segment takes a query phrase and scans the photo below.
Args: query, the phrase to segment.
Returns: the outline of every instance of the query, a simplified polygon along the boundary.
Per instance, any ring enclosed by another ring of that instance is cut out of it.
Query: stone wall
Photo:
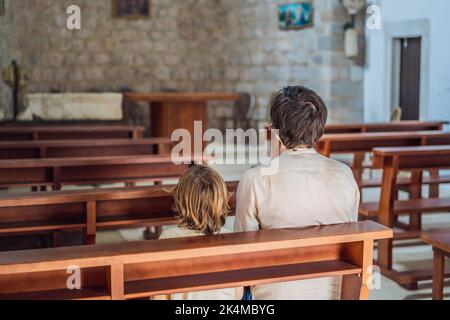
[[[42,92],[119,91],[125,87],[137,91],[158,91],[164,88],[172,88],[182,91],[247,91],[256,93],[258,100],[258,118],[266,117],[269,98],[273,92],[289,84],[304,84],[318,91],[330,106],[332,121],[356,121],[362,119],[362,70],[344,57],[343,48],[343,26],[348,18],[338,0],[315,0],[315,24],[313,28],[297,31],[279,31],[277,23],[277,5],[282,1],[268,0],[152,0],[152,18],[147,20],[124,20],[111,18],[111,0],[6,0],[6,15],[0,17],[0,67],[4,67],[13,57],[30,73],[29,92]],[[82,8],[82,31],[71,31],[66,28],[66,7],[76,3]],[[138,124],[147,119],[147,108],[128,108],[127,117]],[[0,108],[11,114],[9,91],[0,84]],[[210,114],[213,119],[230,113],[229,108],[211,108]]]
[[[352,61],[347,59],[344,54],[344,26],[349,19],[347,13],[338,0],[315,0],[314,28],[295,31],[280,31],[278,27],[277,6],[282,1],[268,0],[250,0],[244,1],[224,0],[223,3],[227,10],[229,51],[226,74],[227,83],[232,84],[232,89],[257,93],[260,109],[260,117],[266,117],[268,103],[273,92],[288,85],[305,85],[317,91],[325,100],[330,110],[331,122],[346,122],[362,120],[362,80],[363,69],[354,65]]]

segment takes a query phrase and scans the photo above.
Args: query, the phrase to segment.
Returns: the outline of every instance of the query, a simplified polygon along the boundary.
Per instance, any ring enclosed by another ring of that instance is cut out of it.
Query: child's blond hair
[[[218,172],[208,166],[196,165],[187,170],[181,177],[177,186],[171,192],[174,198],[174,209],[180,222],[180,226],[192,230],[208,235],[216,234],[221,230],[225,223],[229,212],[229,194],[225,182]]]

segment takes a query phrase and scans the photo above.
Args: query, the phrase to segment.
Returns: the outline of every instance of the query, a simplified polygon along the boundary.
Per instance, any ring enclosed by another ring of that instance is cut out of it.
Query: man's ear
[[[281,139],[278,134],[275,134],[275,138],[272,142],[272,149],[271,147],[272,154],[272,158],[276,158],[276,157],[280,156],[280,154],[288,150],[286,146],[283,143]],[[274,144],[278,144],[277,145],[275,148]]]
[[[280,151],[286,151],[287,149],[287,148],[283,143],[279,135],[277,133],[275,136],[280,145]]]

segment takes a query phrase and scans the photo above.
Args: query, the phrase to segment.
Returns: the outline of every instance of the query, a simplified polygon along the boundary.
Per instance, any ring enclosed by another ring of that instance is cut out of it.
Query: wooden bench
[[[366,153],[370,153],[375,147],[396,147],[436,145],[450,145],[450,133],[439,131],[422,131],[418,132],[387,132],[340,134],[327,134],[322,137],[317,147],[318,151],[325,156],[330,157],[331,154],[355,154],[352,166],[353,171],[360,187],[361,188],[381,187],[381,180],[377,179],[362,179],[363,170],[364,168],[363,163]],[[430,193],[433,197],[439,197],[439,184],[444,183],[450,183],[450,176],[444,176],[440,177],[438,172],[432,172],[431,176],[424,177],[423,183],[432,186]],[[410,183],[410,179],[404,178],[398,181],[399,187],[407,187]]]
[[[445,257],[450,257],[450,232],[448,231],[445,233],[423,233],[421,237],[422,241],[429,244],[433,246],[434,259],[433,264],[433,300],[444,300],[444,289],[445,267]]]
[[[412,146],[435,145],[443,145],[450,144],[450,132],[434,131],[409,131],[407,132],[385,132],[363,133],[337,134],[325,134],[320,140],[317,146],[317,150],[323,155],[328,157],[332,154],[345,153],[343,154],[356,153],[368,153],[377,147],[403,147]]]
[[[118,125],[97,125],[93,126],[55,125],[38,126],[32,125],[5,125],[0,127],[0,141],[22,141],[51,140],[72,140],[95,139],[142,139],[145,128],[143,127]]]
[[[407,213],[411,216],[411,232],[399,236],[393,235],[399,239],[411,238],[420,236],[421,224],[421,213],[427,213],[446,212],[450,210],[450,199],[433,198],[429,199],[421,199],[422,174],[423,170],[432,169],[445,169],[450,168],[450,146],[425,146],[420,147],[380,148],[374,149],[374,168],[383,170],[383,178],[379,205],[362,203],[359,212],[362,216],[371,217],[376,216],[379,222],[389,227],[393,227],[396,216]],[[418,281],[432,279],[430,270],[411,271],[399,272],[393,269],[393,239],[379,241],[378,262],[383,273],[401,285],[409,289],[416,289]],[[413,199],[405,201],[396,201],[396,183],[399,170],[408,170],[412,171],[411,187]]]
[[[380,123],[340,124],[330,124],[326,126],[325,133],[328,134],[355,133],[385,132],[417,131],[442,131],[444,126],[450,123],[447,121],[429,121],[425,122],[417,121],[401,121],[399,122]]]
[[[149,156],[124,156],[69,158],[41,159],[0,160],[0,187],[8,188],[30,186],[50,186],[55,190],[60,190],[63,185],[82,185],[112,183],[117,183],[121,182],[132,183],[139,181],[160,181],[177,178],[190,166],[188,164],[175,165],[172,158],[167,155],[153,155]],[[204,159],[187,159],[186,163],[192,160],[195,162],[203,162]]]
[[[91,244],[95,243],[97,229],[114,229],[139,226],[164,226],[176,223],[172,197],[167,191],[173,186],[153,186],[147,187],[116,189],[99,189],[52,192],[40,194],[34,193],[12,194],[0,194],[0,235],[5,236],[47,232],[84,230],[86,243]],[[233,213],[236,205],[235,195],[238,186],[238,182],[227,182],[228,191],[233,195],[230,200],[230,206]]]
[[[39,141],[24,141],[0,142],[0,159],[29,159],[52,158],[83,157],[115,156],[132,155],[170,154],[172,143],[169,138],[152,138],[148,139],[128,139],[80,140],[61,140]]]
[[[324,277],[343,276],[342,289],[342,299],[368,299],[370,283],[374,241],[392,237],[392,230],[372,222],[362,222],[339,225],[310,227],[298,229],[286,229],[190,238],[185,238],[129,243],[0,253],[0,299],[6,300],[25,299],[30,300],[111,299],[116,300],[146,298],[159,295],[216,289],[239,287]],[[67,289],[68,273],[75,265],[81,270],[82,290],[71,290]]]
[[[413,121],[402,121],[400,122],[378,123],[364,123],[342,124],[328,124],[325,128],[325,134],[344,134],[361,133],[392,132],[400,132],[423,131],[443,131],[444,125],[448,125],[450,123],[447,121],[431,121],[427,122]],[[268,139],[271,140],[271,135],[272,134],[268,133]],[[266,125],[266,129],[270,129],[270,125]]]

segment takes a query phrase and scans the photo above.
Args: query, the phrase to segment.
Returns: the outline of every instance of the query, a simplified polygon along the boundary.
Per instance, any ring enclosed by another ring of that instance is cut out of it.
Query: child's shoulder
[[[189,237],[199,235],[197,232],[184,228],[178,227],[173,227],[175,228],[170,228],[163,231],[160,237],[160,239],[180,238],[181,237]]]
[[[183,237],[201,236],[204,235],[198,232],[194,231],[184,228],[179,227],[175,227],[173,228],[167,229],[163,231],[160,237],[160,239],[180,238]],[[219,233],[220,234],[227,234],[232,233],[234,232],[230,230],[224,227],[223,227]]]
[[[227,234],[232,233],[234,232],[230,230],[224,227],[223,227],[220,232],[220,234]]]

